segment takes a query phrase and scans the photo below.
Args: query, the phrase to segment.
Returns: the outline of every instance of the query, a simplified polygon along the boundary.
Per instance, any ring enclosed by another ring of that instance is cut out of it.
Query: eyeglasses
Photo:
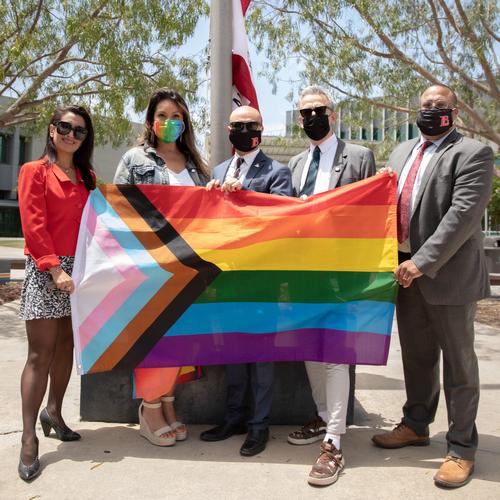
[[[262,125],[258,122],[253,121],[247,122],[241,122],[237,121],[239,122],[230,122],[229,124],[229,128],[234,131],[238,132],[249,131],[255,131],[260,130],[261,126]]]
[[[329,110],[328,106],[317,106],[319,107],[309,108],[304,108],[299,110],[300,114],[302,117],[307,119],[311,118],[313,111],[317,116],[321,116],[327,114],[327,110]]]
[[[59,121],[55,124],[56,126],[57,133],[64,136],[69,134],[73,130],[73,135],[76,140],[80,141],[84,140],[88,133],[88,131],[86,128],[79,126],[73,127],[71,123],[63,121]]]
[[[424,110],[439,109],[439,110],[444,111],[450,110],[452,111],[456,109],[457,108],[453,108],[447,105],[431,105],[423,104],[420,109]]]

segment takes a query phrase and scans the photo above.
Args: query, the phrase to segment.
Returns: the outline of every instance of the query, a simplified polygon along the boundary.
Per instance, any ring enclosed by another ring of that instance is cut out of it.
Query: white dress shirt
[[[238,178],[242,184],[249,170],[256,158],[260,151],[260,148],[258,148],[246,154],[241,156],[236,153],[233,157],[230,165],[227,171],[225,178],[226,179],[229,177],[234,177],[236,166],[237,159],[241,157],[244,161],[240,166],[240,174]]]
[[[443,137],[435,141],[431,141],[433,144],[425,149],[422,160],[413,185],[410,208],[410,214],[413,214],[415,200],[420,188],[425,171],[431,160],[433,155],[442,143],[454,129],[453,129]],[[423,143],[428,141],[421,136],[420,141],[416,144],[402,170],[398,180],[398,200],[407,178],[412,165],[418,154],[420,148]],[[399,244],[398,248],[400,252],[410,253],[410,237],[407,240]]]
[[[333,164],[338,144],[337,136],[334,133],[332,136],[320,144],[318,146],[321,152],[320,161],[313,194],[321,193],[329,190],[329,187]],[[301,191],[305,184],[310,165],[316,145],[310,144],[309,152],[302,174],[300,187]]]

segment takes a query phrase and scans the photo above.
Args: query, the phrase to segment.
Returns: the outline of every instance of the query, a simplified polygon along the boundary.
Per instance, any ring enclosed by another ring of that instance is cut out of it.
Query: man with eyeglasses
[[[333,131],[336,118],[331,99],[320,86],[309,86],[302,91],[299,102],[299,124],[311,141],[309,148],[290,160],[289,165],[292,172],[294,195],[303,198],[358,181],[374,175],[376,170],[373,153],[367,148],[357,145],[347,143],[336,137]],[[321,441],[320,453],[308,476],[309,484],[324,486],[334,483],[344,466],[344,457],[341,449],[340,438],[345,432],[350,383],[349,374],[349,365],[312,362],[305,362],[307,372],[317,413],[315,418],[288,436],[288,441],[295,445],[303,445]],[[340,279],[337,286],[341,287],[342,283]]]
[[[422,136],[399,145],[391,155],[384,171],[398,174],[398,221],[399,265],[393,274],[400,285],[396,307],[407,398],[403,410],[403,420],[390,432],[372,436],[375,445],[385,448],[430,445],[429,426],[434,420],[440,393],[439,355],[443,355],[443,383],[448,413],[447,456],[434,478],[436,486],[459,487],[467,483],[474,469],[474,457],[479,442],[475,422],[479,398],[478,364],[474,348],[474,318],[477,301],[489,295],[489,276],[485,264],[481,220],[491,193],[493,169],[493,154],[490,147],[460,134],[453,126],[458,114],[456,93],[445,85],[432,85],[421,95],[417,121]]]
[[[211,180],[207,186],[207,190],[219,188],[228,193],[242,189],[285,196],[292,196],[291,173],[287,166],[280,164],[263,153],[259,147],[263,128],[261,115],[258,110],[248,106],[241,106],[231,113],[228,126],[229,138],[235,149],[234,156],[214,168]],[[274,375],[274,363],[254,363],[250,364],[235,364],[226,366],[227,388],[225,423],[201,433],[200,438],[205,441],[218,441],[226,439],[236,434],[248,433],[246,439],[240,449],[241,456],[253,456],[265,450],[269,435],[269,414],[271,409]],[[253,404],[249,419],[245,404],[246,394],[249,386],[253,397]]]

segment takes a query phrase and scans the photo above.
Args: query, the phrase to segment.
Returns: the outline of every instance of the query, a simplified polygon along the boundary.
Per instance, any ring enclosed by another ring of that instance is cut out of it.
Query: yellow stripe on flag
[[[223,271],[264,270],[335,271],[382,272],[393,271],[397,265],[397,238],[374,238],[366,239],[344,238],[294,238],[268,241],[247,246],[241,249],[206,249],[194,248],[200,257],[215,264]]]

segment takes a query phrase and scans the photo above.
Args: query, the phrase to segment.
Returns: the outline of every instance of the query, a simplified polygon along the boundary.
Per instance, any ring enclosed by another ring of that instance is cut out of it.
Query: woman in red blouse
[[[40,471],[38,456],[38,440],[35,429],[37,415],[45,393],[49,376],[50,381],[47,407],[40,413],[40,421],[44,433],[47,437],[53,428],[57,438],[63,441],[79,440],[81,436],[66,425],[61,414],[62,402],[71,374],[73,358],[73,343],[69,294],[73,292],[74,286],[71,276],[81,215],[90,191],[95,188],[95,177],[90,160],[93,152],[93,129],[90,116],[84,108],[75,105],[56,109],[49,123],[44,156],[39,160],[27,163],[21,168],[18,184],[19,205],[25,242],[26,272],[21,299],[20,317],[25,320],[28,343],[28,356],[21,380],[23,425],[22,446],[18,470],[20,477],[25,480],[33,479]]]

